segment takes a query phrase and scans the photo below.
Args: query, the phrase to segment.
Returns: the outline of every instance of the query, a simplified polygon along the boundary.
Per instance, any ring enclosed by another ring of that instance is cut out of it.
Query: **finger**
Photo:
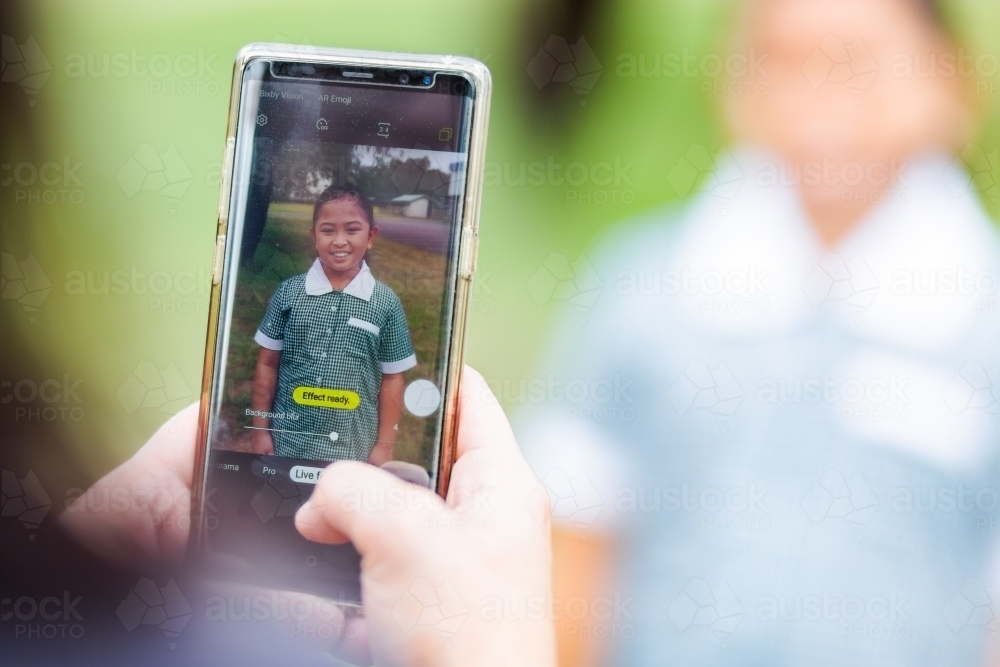
[[[340,461],[332,464],[325,469],[311,497],[296,513],[296,527],[305,538],[318,542],[337,543],[350,540],[362,556],[372,553],[390,557],[404,551],[408,535],[418,535],[422,531],[429,513],[443,511],[443,501],[430,491],[402,481],[393,475],[368,464],[354,461]]]
[[[480,373],[469,366],[464,366],[460,392],[458,416],[458,432],[457,453],[459,458],[472,451],[482,449],[496,450],[506,453],[519,453],[510,425],[498,401]]]
[[[163,562],[171,563],[180,560],[186,549],[189,535],[191,490],[198,416],[198,404],[186,408],[165,423],[133,457],[101,479],[65,509],[59,519],[61,525],[82,544],[102,558],[131,567],[145,567]],[[112,505],[107,503],[108,498],[118,498]],[[125,498],[129,501],[119,506],[120,498]]]
[[[372,664],[372,660],[367,623],[363,617],[355,616],[348,616],[345,628],[338,642],[329,652],[339,659],[351,664],[364,666]]]
[[[192,485],[199,415],[199,403],[193,403],[180,411],[161,426],[147,442],[126,465],[136,463],[145,464],[150,461],[155,464],[161,465],[188,486]]]

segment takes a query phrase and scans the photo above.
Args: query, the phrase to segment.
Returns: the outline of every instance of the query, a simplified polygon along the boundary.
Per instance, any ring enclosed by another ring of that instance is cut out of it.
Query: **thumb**
[[[350,540],[361,554],[375,553],[389,555],[411,543],[407,538],[411,533],[414,537],[425,531],[427,517],[431,514],[446,511],[443,500],[428,489],[404,482],[397,477],[369,464],[353,461],[340,461],[332,464],[325,469],[311,497],[297,512],[295,521],[297,529],[306,538],[317,542],[336,543]]]

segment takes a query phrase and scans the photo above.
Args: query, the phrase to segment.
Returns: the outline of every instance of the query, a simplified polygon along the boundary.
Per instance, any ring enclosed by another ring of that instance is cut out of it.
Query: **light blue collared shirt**
[[[558,330],[543,392],[525,393],[515,382],[501,383],[502,400],[532,404],[519,415],[518,439],[550,494],[555,522],[582,530],[615,532],[624,544],[612,616],[594,622],[613,647],[610,665],[980,665],[995,641],[1000,602],[995,555],[1000,521],[997,414],[1000,391],[1000,243],[968,176],[948,159],[932,156],[904,166],[899,181],[848,236],[828,250],[816,239],[796,195],[796,174],[766,154],[737,150],[694,200],[615,231],[593,260],[602,291],[593,307],[576,310]]]

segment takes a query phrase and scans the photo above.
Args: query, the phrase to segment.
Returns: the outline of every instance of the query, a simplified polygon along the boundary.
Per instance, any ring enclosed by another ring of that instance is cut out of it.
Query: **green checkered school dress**
[[[309,272],[284,281],[273,295],[255,339],[263,347],[282,351],[270,426],[277,456],[327,461],[350,459],[366,461],[375,444],[378,430],[378,403],[383,374],[400,373],[417,365],[406,317],[399,298],[389,287],[374,279],[365,263],[357,276],[343,291],[333,290],[317,259]],[[349,406],[337,405],[318,407],[302,400],[316,395],[350,396]]]

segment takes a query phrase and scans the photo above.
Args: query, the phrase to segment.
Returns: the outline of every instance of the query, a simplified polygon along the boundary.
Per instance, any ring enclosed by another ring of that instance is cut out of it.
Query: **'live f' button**
[[[293,466],[290,471],[290,479],[294,482],[312,484],[317,484],[324,469],[323,468],[303,466]]]

